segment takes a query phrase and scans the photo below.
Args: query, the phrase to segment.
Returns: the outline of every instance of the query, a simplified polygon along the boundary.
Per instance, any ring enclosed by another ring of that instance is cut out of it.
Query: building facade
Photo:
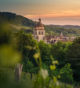
[[[39,19],[34,28],[34,33],[33,31],[34,38],[38,41],[39,41],[43,40],[44,42],[45,38],[45,33],[44,26],[41,21],[41,19]]]

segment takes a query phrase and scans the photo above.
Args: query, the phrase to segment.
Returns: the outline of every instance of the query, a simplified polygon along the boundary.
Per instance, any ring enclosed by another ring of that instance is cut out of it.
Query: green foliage
[[[37,73],[35,72],[39,69],[38,64],[35,59],[34,54],[38,53],[39,49],[38,51],[38,44],[37,43],[33,38],[31,34],[27,34],[22,31],[19,32],[15,34],[16,40],[15,42],[17,46],[16,46],[18,51],[21,52],[23,60],[22,61],[23,65],[24,63],[23,67],[23,70],[26,72]],[[33,68],[27,68],[30,67],[30,63],[32,67]],[[36,68],[36,66],[37,66],[37,67]]]
[[[75,80],[80,81],[80,76],[79,78],[80,74],[80,38],[76,38],[78,39],[75,39],[73,43],[71,43],[73,44],[69,46],[68,49],[66,57],[66,61],[70,63],[72,68],[74,72],[74,76]]]
[[[60,73],[58,68],[56,67],[60,64],[59,63],[57,60],[53,60],[51,66],[50,64],[50,68],[49,73],[50,77],[54,77],[53,76],[57,78],[60,78],[58,77]]]
[[[80,39],[76,39],[73,43],[65,43],[59,42],[53,45],[47,44],[42,41],[41,40],[38,44],[35,39],[34,41],[32,34],[28,34],[23,31],[17,31],[16,33],[9,29],[11,28],[6,24],[7,25],[3,24],[3,26],[1,23],[0,29],[1,27],[0,36],[0,72],[0,88],[70,88],[74,87],[66,83],[73,83],[73,73],[76,80],[78,76],[79,77],[79,66],[80,64],[79,59],[76,58],[79,57],[80,53],[79,54],[80,48]],[[18,81],[15,80],[15,72],[14,74],[15,65],[19,63],[22,63],[23,65],[23,70],[22,75],[20,80]],[[72,58],[70,57],[74,57],[74,61]],[[70,64],[66,64],[68,61]],[[71,64],[71,66],[69,65]]]
[[[7,44],[9,44],[11,39],[11,34],[12,34],[9,24],[6,22],[0,22],[0,45]]]
[[[52,60],[50,51],[51,49],[51,45],[47,44],[42,41],[39,42],[39,47],[42,60],[42,61],[44,64],[49,66],[51,64]]]
[[[21,55],[11,47],[9,46],[1,46],[0,49],[0,67],[9,67],[12,66],[10,67],[14,66],[21,61]]]
[[[50,78],[46,69],[41,69],[40,73],[36,76],[36,78],[34,82],[34,88],[72,88],[74,87],[68,84],[62,83],[58,81],[56,76],[54,76],[51,78]]]
[[[12,32],[10,32],[11,30],[10,31],[8,24],[7,26],[7,22],[6,24],[1,23],[3,24],[0,24],[0,88],[19,88],[17,87],[21,88],[25,88],[25,85],[23,85],[27,83],[22,84],[22,81],[21,83],[17,83],[15,82],[15,78],[14,71],[15,65],[22,62],[21,57],[22,56],[13,46],[12,48],[11,40],[11,36]]]
[[[2,70],[0,68],[0,88],[33,88],[33,83],[31,79],[30,74],[22,73],[22,76],[20,81],[19,82],[15,81],[14,71],[10,69],[6,69]]]
[[[59,42],[57,43],[53,45],[52,44],[51,52],[52,56],[59,61],[59,67],[61,67],[65,65],[65,60],[67,49],[70,44],[66,43]]]
[[[32,73],[37,73],[39,69],[38,65],[37,67],[34,65],[35,64],[30,61],[26,61],[28,62],[23,64],[24,65],[23,70],[24,71],[30,73],[31,73],[32,76]]]
[[[70,64],[66,64],[60,71],[61,79],[60,80],[66,83],[73,83],[73,74]]]

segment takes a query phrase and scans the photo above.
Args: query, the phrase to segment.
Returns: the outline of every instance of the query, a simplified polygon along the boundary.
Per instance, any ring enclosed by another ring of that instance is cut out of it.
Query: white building
[[[43,40],[44,42],[45,38],[45,33],[44,26],[41,21],[41,19],[38,19],[40,20],[36,23],[33,34],[34,34],[34,38],[38,41]]]

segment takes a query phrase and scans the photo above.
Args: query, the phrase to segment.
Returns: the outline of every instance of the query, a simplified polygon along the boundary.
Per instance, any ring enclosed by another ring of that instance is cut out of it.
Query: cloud
[[[26,17],[32,19],[41,17],[39,18],[50,18],[63,17],[79,17],[80,15],[80,10],[77,11],[76,12],[74,11],[68,11],[56,12],[48,14],[34,14],[28,15],[30,14],[27,15],[23,15]]]
[[[25,15],[25,17],[29,18],[35,21],[36,20],[39,18],[42,18],[42,22],[45,24],[53,24],[66,25],[67,24],[68,25],[72,24],[70,25],[80,25],[80,12],[78,9],[75,13],[75,11],[72,11],[68,10],[70,11],[65,11],[59,12],[61,13],[56,12],[49,14],[35,14],[29,15]]]

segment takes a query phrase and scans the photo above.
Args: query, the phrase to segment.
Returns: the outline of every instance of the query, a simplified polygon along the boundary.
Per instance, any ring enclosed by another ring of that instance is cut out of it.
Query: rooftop
[[[38,22],[37,21],[35,27],[44,27],[44,26],[41,21],[41,17],[40,19],[39,17]]]

